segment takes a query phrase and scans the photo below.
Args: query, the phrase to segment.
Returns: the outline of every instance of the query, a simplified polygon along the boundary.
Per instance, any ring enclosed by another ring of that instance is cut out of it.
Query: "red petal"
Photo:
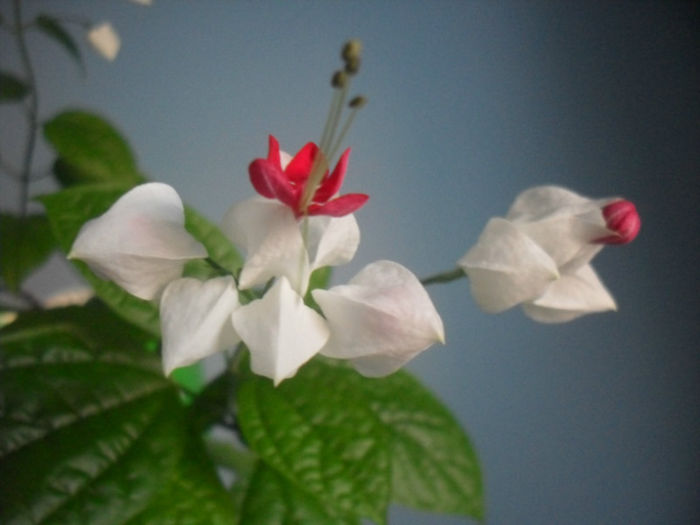
[[[276,166],[281,169],[281,164],[280,155],[279,144],[277,140],[273,135],[269,135],[269,139],[268,152],[267,160],[272,163]]]
[[[306,181],[311,171],[314,160],[319,150],[319,148],[313,143],[309,142],[294,156],[284,171],[286,176],[289,180],[298,184]]]
[[[299,192],[294,189],[288,182],[284,173],[275,165],[271,162],[265,159],[255,159],[249,166],[249,173],[251,182],[257,192],[261,195],[268,198],[275,198],[287,205],[296,210],[298,203]]]
[[[363,194],[347,194],[331,200],[324,204],[311,204],[308,208],[308,215],[327,215],[335,217],[341,217],[349,214],[355,211],[365,204],[370,196]]]
[[[312,201],[319,202],[325,202],[332,198],[339,191],[343,181],[347,168],[350,151],[349,147],[342,155],[331,175],[325,178],[324,179],[317,190]]]

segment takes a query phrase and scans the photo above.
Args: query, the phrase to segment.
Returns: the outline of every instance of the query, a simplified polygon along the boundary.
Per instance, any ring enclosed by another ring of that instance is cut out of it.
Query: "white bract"
[[[391,261],[378,261],[368,265],[346,284],[326,290],[320,289],[313,290],[312,294],[330,325],[330,338],[320,352],[326,356],[351,360],[356,369],[364,375],[374,377],[387,375],[395,371],[416,355],[436,342],[444,342],[444,330],[442,321],[424,288],[414,274],[401,265]]]
[[[251,352],[251,367],[254,373],[273,379],[275,385],[296,373],[299,367],[316,354],[329,338],[329,331],[326,321],[315,311],[304,304],[303,299],[292,288],[286,277],[281,276],[263,297],[237,309],[232,314],[233,326]]]
[[[234,347],[240,340],[231,323],[231,314],[239,306],[238,293],[233,278],[228,276],[208,280],[203,282],[193,278],[176,279],[167,286],[163,293],[160,304],[161,329],[163,341],[162,351],[164,373],[168,376],[173,369],[188,365],[215,353]]]
[[[359,228],[353,214],[342,217],[314,216],[298,220],[288,206],[274,200],[257,197],[236,204],[229,209],[222,222],[222,230],[234,243],[245,251],[247,256],[239,278],[239,286],[244,289],[263,284],[273,277],[285,275],[294,290],[301,294],[305,294],[311,272],[319,267],[340,265],[350,261],[357,249],[360,237]],[[307,234],[306,247],[303,232],[305,227]]]
[[[119,51],[121,44],[120,38],[113,26],[108,22],[103,22],[91,28],[87,34],[87,40],[95,50],[98,53],[107,60],[112,61],[115,59]]]
[[[84,260],[98,276],[111,280],[132,294],[143,299],[155,299],[167,284],[181,275],[184,265],[188,260],[207,257],[206,249],[184,229],[184,208],[181,200],[173,188],[163,183],[149,183],[135,187],[115,202],[109,210],[102,215],[85,223],[80,230],[67,257]]]
[[[588,199],[566,189],[554,186],[542,186],[526,190],[517,197],[505,218],[494,218],[489,221],[477,242],[458,262],[469,278],[472,293],[478,305],[487,312],[497,313],[521,303],[527,316],[541,322],[564,322],[588,313],[617,309],[615,301],[599,279],[589,263],[603,247],[598,241],[617,234],[607,227],[601,208],[618,199]]]

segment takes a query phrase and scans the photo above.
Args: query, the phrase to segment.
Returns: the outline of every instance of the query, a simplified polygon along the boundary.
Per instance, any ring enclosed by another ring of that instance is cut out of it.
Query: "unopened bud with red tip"
[[[595,242],[605,244],[625,244],[631,242],[637,235],[641,226],[641,220],[635,206],[632,202],[625,200],[619,200],[607,205],[602,209],[602,214],[606,221],[606,227],[615,233],[612,235],[597,239]]]

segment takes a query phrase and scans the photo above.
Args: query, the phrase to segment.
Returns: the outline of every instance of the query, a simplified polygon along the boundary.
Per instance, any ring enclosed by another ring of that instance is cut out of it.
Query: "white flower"
[[[97,53],[107,60],[112,61],[115,59],[120,49],[121,41],[119,36],[113,27],[109,22],[103,22],[91,28],[87,34],[87,39]]]
[[[539,322],[565,322],[587,313],[617,309],[615,302],[588,262],[602,249],[602,244],[629,242],[639,231],[639,218],[632,204],[618,199],[592,200],[557,186],[542,186],[526,190],[517,197],[505,218],[494,218],[489,221],[477,242],[457,263],[469,277],[472,294],[480,308],[491,313],[500,312],[521,303],[526,314]],[[625,221],[620,220],[619,213],[614,215],[617,222],[610,221],[608,210],[618,210],[620,203],[625,203]],[[624,230],[619,226],[623,221],[625,226]]]
[[[210,279],[204,282],[191,278],[175,279],[164,289],[160,304],[161,329],[163,340],[162,354],[164,371],[167,376],[173,369],[188,365],[215,353],[235,346],[240,340],[233,327],[230,314],[239,306],[238,293],[233,278],[227,276]]]
[[[73,244],[68,257],[83,260],[99,276],[113,281],[130,293],[142,299],[152,299],[158,296],[167,284],[180,276],[187,260],[207,257],[206,249],[184,229],[184,208],[181,200],[173,188],[163,183],[149,183],[135,187],[115,202],[107,212],[83,225]]]
[[[226,214],[222,222],[222,231],[238,246],[245,250],[247,257],[239,278],[239,288],[244,289],[263,284],[273,277],[284,276],[299,294],[305,293],[310,275],[313,270],[322,266],[343,264],[351,260],[358,247],[360,235],[357,223],[353,215],[339,217],[319,216],[297,219],[289,207],[275,200],[256,197],[233,205]],[[303,230],[307,227],[307,245],[305,248]]]
[[[400,264],[389,261],[377,261],[367,266],[345,285],[334,287],[328,290],[318,289],[312,291],[313,297],[320,307],[330,326],[330,338],[320,352],[326,356],[350,360],[359,372],[370,377],[384,376],[395,371],[416,355],[436,342],[444,342],[444,330],[442,321],[427,293],[414,274]]]
[[[326,322],[318,313],[304,304],[302,297],[294,291],[286,277],[281,276],[262,298],[254,301],[235,310],[232,315],[233,326],[250,351],[251,357],[251,369],[257,374],[271,378],[275,385],[296,373],[299,367],[316,354],[326,342],[329,334]]]

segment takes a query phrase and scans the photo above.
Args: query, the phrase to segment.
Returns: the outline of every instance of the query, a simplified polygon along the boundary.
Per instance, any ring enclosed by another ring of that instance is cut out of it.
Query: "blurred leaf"
[[[221,267],[235,275],[241,268],[243,261],[230,240],[223,234],[219,228],[204,217],[191,207],[185,205],[185,227],[192,235],[204,245],[207,250],[209,257]]]
[[[10,73],[4,71],[0,71],[0,103],[18,101],[24,98],[29,92],[30,88],[25,81]]]
[[[201,391],[204,387],[205,382],[202,362],[200,361],[191,365],[179,368],[173,371],[171,375],[171,379],[178,384],[185,388],[188,393],[196,393]]]
[[[335,516],[358,516],[368,517],[379,523],[385,523],[390,493],[390,476],[389,437],[380,421],[363,400],[354,396],[355,388],[346,369],[328,366],[315,361],[304,366],[294,378],[286,380],[276,389],[268,378],[251,375],[239,384],[237,395],[238,421],[248,444],[259,457],[302,491],[317,501],[322,502],[329,513]]]
[[[67,32],[56,18],[41,13],[36,19],[37,27],[47,36],[52,39],[64,48],[75,60],[81,67],[83,66],[81,54],[79,49],[71,35]]]
[[[190,419],[194,427],[200,431],[204,431],[214,424],[223,420],[227,423],[234,425],[234,421],[225,421],[226,414],[230,414],[231,396],[234,390],[234,379],[232,375],[228,373],[223,373],[215,379],[209,382],[206,386],[195,398],[190,408]]]
[[[75,523],[157,523],[228,524],[235,520],[230,498],[224,491],[203,451],[201,441],[189,431],[185,408],[178,402],[176,389],[161,373],[159,360],[138,348],[118,349],[111,346],[115,329],[126,330],[105,308],[92,311],[93,306],[48,311],[22,318],[0,331],[0,510],[0,522],[7,524],[31,523],[52,524]]]
[[[84,222],[105,212],[129,187],[110,184],[92,184],[78,186],[38,198],[45,206],[51,227],[63,251],[67,253]],[[153,303],[135,297],[114,283],[98,278],[83,261],[72,261],[103,301],[118,314],[127,320],[154,334],[159,334],[159,318],[157,306]]]
[[[297,524],[312,525],[331,525],[356,524],[360,521],[355,518],[340,518],[330,514],[321,502],[312,496],[296,487],[286,479],[262,462],[258,462],[253,473],[247,481],[243,489],[240,518],[239,524],[272,525]]]
[[[96,348],[103,344],[113,348],[128,348],[155,355],[159,345],[159,340],[150,333],[130,324],[114,314],[100,300],[93,300],[82,306],[73,306],[43,310],[35,310],[26,312],[0,332],[5,340],[28,339],[40,335],[47,329],[71,336],[85,345]]]
[[[51,232],[48,220],[45,215],[31,215],[23,218],[7,214],[0,214],[0,274],[7,287],[13,291],[17,291],[25,277],[46,261],[56,247],[56,242]]]
[[[62,184],[67,185],[82,183],[110,182],[128,185],[134,185],[144,181],[142,175],[138,172],[133,154],[127,142],[114,127],[100,116],[83,111],[71,110],[59,114],[44,124],[44,134],[46,139],[54,148],[60,160],[55,164],[56,176]]]

